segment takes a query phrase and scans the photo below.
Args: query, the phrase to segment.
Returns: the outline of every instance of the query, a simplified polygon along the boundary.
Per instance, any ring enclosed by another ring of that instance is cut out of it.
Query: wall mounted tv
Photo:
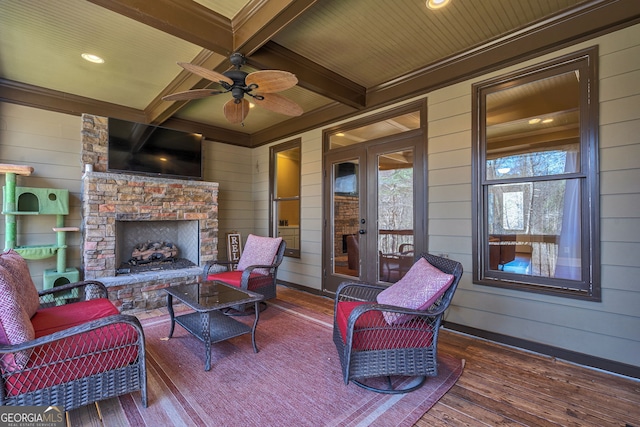
[[[198,180],[202,180],[202,135],[175,130],[152,125],[131,122],[114,118],[108,118],[108,163],[107,170],[111,172],[126,173],[175,178]]]

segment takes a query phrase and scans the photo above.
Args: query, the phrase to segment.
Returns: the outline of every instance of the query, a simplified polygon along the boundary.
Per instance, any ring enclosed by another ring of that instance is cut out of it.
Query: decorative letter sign
[[[232,270],[235,270],[236,264],[240,259],[242,252],[242,246],[241,235],[238,233],[227,233],[227,245],[228,261],[235,263],[232,267]]]

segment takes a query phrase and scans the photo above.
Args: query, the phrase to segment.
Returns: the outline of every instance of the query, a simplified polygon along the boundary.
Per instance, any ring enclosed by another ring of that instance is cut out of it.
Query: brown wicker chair
[[[342,367],[345,384],[351,381],[364,388],[383,393],[405,393],[416,389],[423,385],[427,377],[437,376],[437,349],[438,333],[442,318],[452,299],[463,271],[462,265],[456,261],[428,254],[421,254],[428,262],[443,272],[454,276],[453,282],[428,310],[414,310],[388,305],[378,304],[375,297],[387,287],[382,286],[351,282],[342,283],[337,290],[335,297],[333,339],[337,349]],[[384,312],[394,315],[408,315],[410,320],[396,324],[386,323]],[[380,384],[379,378],[386,378],[386,383]],[[371,385],[374,378],[378,385]]]
[[[264,263],[253,264],[250,260],[248,266],[239,271],[234,269],[238,262],[220,261],[216,261],[208,263],[204,266],[202,279],[205,281],[210,281],[217,280],[236,287],[258,293],[264,295],[265,300],[276,297],[276,281],[278,268],[283,260],[286,247],[286,242],[279,238],[270,238],[260,237],[260,239],[270,239],[279,244],[272,262],[268,264]],[[240,259],[241,262],[245,257],[249,256],[249,248],[247,244]],[[244,311],[239,308],[238,311]]]
[[[66,284],[38,292],[40,299],[40,307],[32,319],[36,333],[35,339],[18,344],[0,346],[1,376],[0,405],[17,406],[60,406],[66,411],[99,401],[140,390],[143,406],[147,406],[145,347],[143,330],[137,318],[131,315],[115,314],[117,310],[107,298],[106,286],[96,280]],[[50,319],[68,316],[71,326],[48,334],[47,328],[51,326]],[[25,357],[21,364],[10,363],[19,353]],[[80,323],[80,317],[85,314],[95,319]]]

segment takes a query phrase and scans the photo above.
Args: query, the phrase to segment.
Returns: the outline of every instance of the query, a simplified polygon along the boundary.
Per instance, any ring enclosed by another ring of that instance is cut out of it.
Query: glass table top
[[[212,310],[224,308],[233,305],[244,303],[259,301],[263,299],[262,295],[249,291],[242,290],[220,282],[215,281],[191,284],[184,284],[165,288],[166,292],[188,305],[197,310]]]

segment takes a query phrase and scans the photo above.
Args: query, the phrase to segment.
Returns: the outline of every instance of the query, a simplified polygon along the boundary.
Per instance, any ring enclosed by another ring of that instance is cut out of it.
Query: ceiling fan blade
[[[226,92],[228,91],[223,91],[207,89],[195,89],[191,90],[179,92],[162,97],[162,100],[167,101],[189,100],[196,99],[204,98],[210,96]]]
[[[205,68],[194,64],[183,62],[178,62],[178,64],[186,70],[211,81],[221,83],[219,82],[224,82],[230,85],[233,85],[233,80],[230,78],[222,74],[215,71],[211,70]]]
[[[255,104],[272,111],[275,112],[290,116],[300,116],[303,112],[302,108],[295,102],[279,94],[273,93],[259,94],[265,98],[261,100],[254,98]]]
[[[240,103],[235,103],[236,100],[233,98],[224,104],[223,111],[225,116],[229,122],[234,124],[238,123],[242,123],[248,114],[250,108],[249,103],[246,99],[242,99]]]
[[[262,94],[267,93],[279,92],[290,88],[294,86],[298,83],[297,77],[293,74],[289,72],[276,70],[263,70],[250,73],[246,77],[245,82],[247,86],[253,85],[257,86],[256,91]]]

